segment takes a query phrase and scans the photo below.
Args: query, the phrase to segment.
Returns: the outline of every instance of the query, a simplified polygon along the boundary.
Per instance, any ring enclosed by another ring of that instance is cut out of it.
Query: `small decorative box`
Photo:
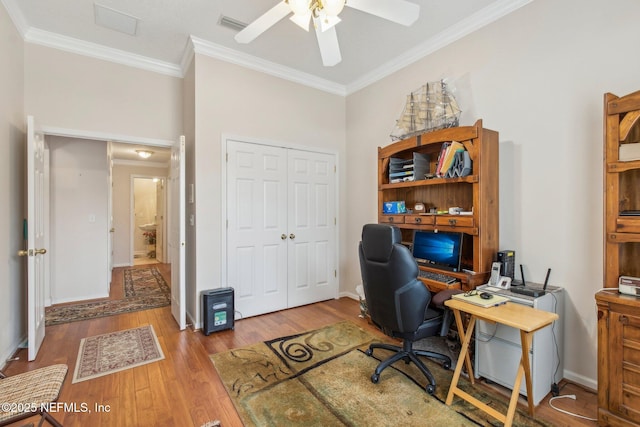
[[[384,202],[383,205],[383,213],[386,214],[396,214],[407,213],[405,203],[404,201],[390,201],[388,202]]]

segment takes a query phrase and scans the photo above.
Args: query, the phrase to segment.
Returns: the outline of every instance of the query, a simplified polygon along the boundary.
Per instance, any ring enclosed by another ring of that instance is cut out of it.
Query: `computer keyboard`
[[[419,273],[419,277],[421,277],[432,280],[444,283],[449,284],[455,283],[458,279],[454,277],[444,274],[430,271],[420,270]]]

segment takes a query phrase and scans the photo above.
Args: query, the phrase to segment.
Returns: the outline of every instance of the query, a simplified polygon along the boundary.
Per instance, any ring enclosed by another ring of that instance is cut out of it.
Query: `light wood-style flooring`
[[[10,375],[57,363],[66,363],[69,367],[69,371],[58,402],[89,406],[91,413],[60,412],[53,415],[67,427],[80,426],[200,426],[208,421],[220,420],[223,427],[242,426],[241,422],[209,358],[210,354],[244,346],[258,342],[317,328],[346,319],[373,333],[383,335],[365,320],[358,317],[359,303],[346,297],[236,321],[234,330],[221,331],[207,336],[191,329],[179,331],[168,307],[154,309],[47,327],[45,341],[35,362],[26,362],[26,350],[20,350],[16,355],[20,360],[7,363],[4,371]],[[79,344],[82,338],[145,325],[152,324],[165,354],[165,360],[71,385]],[[553,402],[556,407],[592,418],[596,418],[597,398],[594,392],[575,384],[562,382],[560,394],[576,394],[577,400],[560,399]],[[549,406],[547,397],[536,409],[536,416],[558,426],[594,426],[598,424],[558,412]],[[169,267],[161,265],[165,280],[170,281]],[[109,412],[95,411],[95,405],[108,408]],[[478,387],[487,387],[484,383],[477,381]],[[522,408],[526,408],[525,400],[521,399]],[[25,425],[25,420],[15,425]]]

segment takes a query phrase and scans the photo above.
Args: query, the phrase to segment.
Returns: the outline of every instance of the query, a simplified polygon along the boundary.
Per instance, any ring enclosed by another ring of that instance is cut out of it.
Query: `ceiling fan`
[[[339,63],[342,59],[335,29],[335,25],[341,21],[338,16],[345,6],[371,14],[402,25],[409,26],[419,18],[419,5],[405,0],[282,0],[277,4],[242,30],[235,36],[235,40],[240,43],[249,43],[291,13],[290,20],[305,30],[309,32],[309,22],[313,21],[317,39],[324,66],[333,66]]]

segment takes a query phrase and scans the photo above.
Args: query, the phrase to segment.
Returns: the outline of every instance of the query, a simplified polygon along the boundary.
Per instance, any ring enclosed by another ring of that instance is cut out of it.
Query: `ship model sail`
[[[427,83],[407,96],[407,100],[403,112],[398,120],[394,129],[390,136],[395,141],[407,138],[428,131],[458,126],[461,111],[451,91],[444,80]]]

